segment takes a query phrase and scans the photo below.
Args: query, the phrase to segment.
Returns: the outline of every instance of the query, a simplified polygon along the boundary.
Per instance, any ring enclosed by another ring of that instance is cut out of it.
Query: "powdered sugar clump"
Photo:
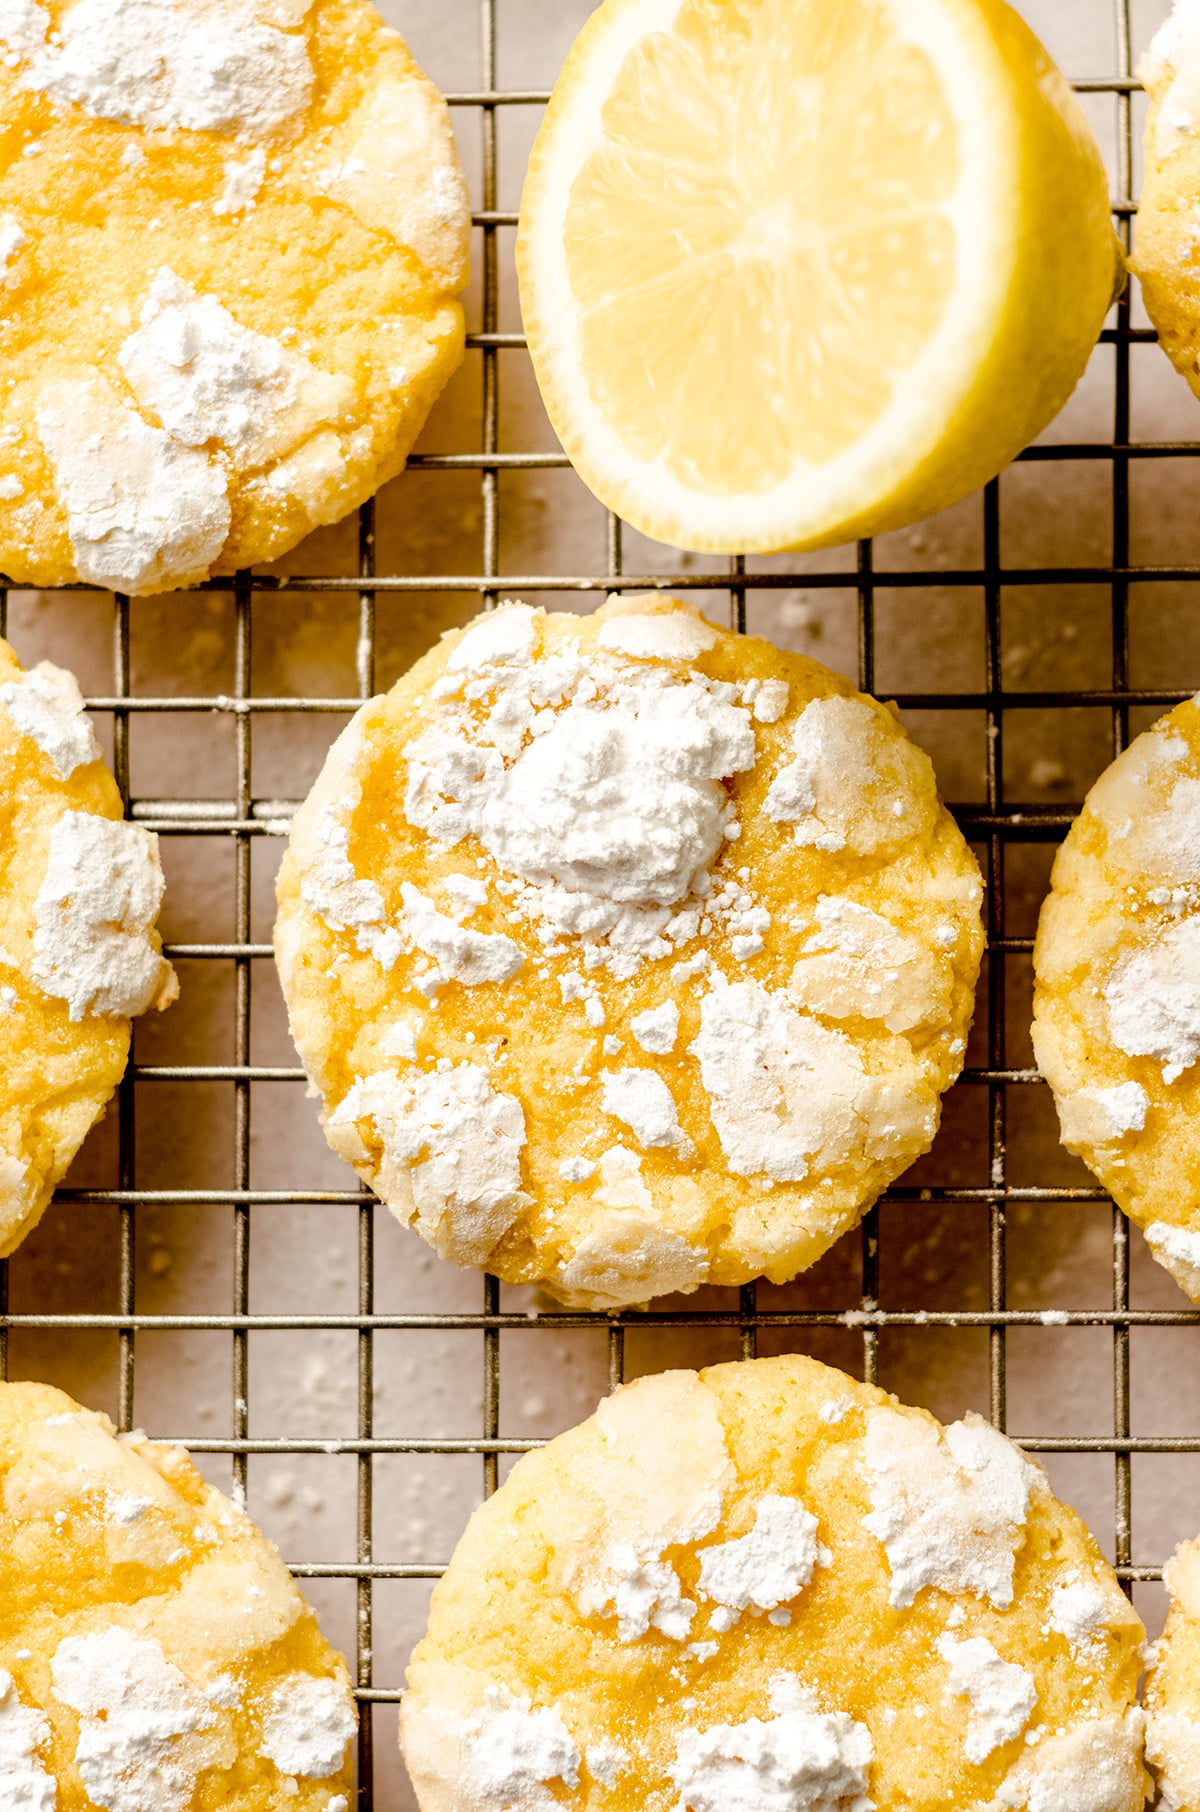
[[[989,1812],[1107,1812],[1140,1804],[1146,1788],[1142,1765],[1142,1742],[1145,1719],[1140,1709],[1130,1708],[1117,1717],[1081,1720],[1053,1734],[1043,1736],[1036,1746],[1027,1748],[1007,1774],[989,1805]]]
[[[1150,1224],[1145,1230],[1146,1240],[1157,1260],[1165,1266],[1193,1299],[1200,1299],[1200,1230],[1184,1228],[1159,1221]]]
[[[38,1750],[48,1743],[51,1735],[49,1723],[40,1710],[22,1703],[10,1674],[0,1669],[0,1804],[17,1812],[53,1812],[56,1805],[56,1783],[38,1759]]]
[[[678,1039],[679,1025],[679,1008],[674,1002],[669,1001],[656,1008],[648,1010],[634,1017],[631,1022],[631,1029],[634,1037],[642,1049],[652,1054],[665,1055],[673,1050]]]
[[[615,1209],[603,1214],[591,1224],[593,1230],[580,1240],[556,1280],[567,1303],[595,1309],[616,1308],[674,1292],[691,1292],[707,1279],[709,1268],[707,1253],[680,1235],[631,1210]],[[597,1193],[611,1197],[613,1189],[611,1182]],[[644,1183],[637,1184],[649,1198]]]
[[[604,1074],[602,1101],[604,1111],[628,1125],[641,1145],[650,1148],[677,1146],[686,1142],[679,1123],[676,1105],[667,1085],[655,1071],[641,1068],[628,1068]]]
[[[622,1542],[605,1551],[599,1576],[579,1589],[577,1604],[583,1616],[617,1616],[617,1639],[624,1644],[642,1638],[652,1627],[676,1642],[686,1642],[697,1608],[695,1602],[684,1597],[680,1580],[673,1567],[660,1558],[640,1551],[630,1542]]]
[[[1144,1129],[1149,1107],[1149,1098],[1144,1088],[1134,1081],[1108,1088],[1083,1087],[1058,1100],[1059,1121],[1064,1144],[1086,1146],[1112,1142]]]
[[[346,1749],[357,1728],[352,1696],[341,1680],[298,1673],[284,1677],[274,1687],[263,1727],[262,1751],[284,1774],[322,1780],[342,1770]]]
[[[868,1729],[844,1712],[823,1713],[815,1696],[790,1675],[777,1675],[772,1683],[771,1708],[775,1715],[768,1719],[751,1718],[736,1724],[716,1724],[703,1731],[686,1729],[677,1736],[676,1761],[670,1772],[679,1793],[679,1812],[844,1812],[874,1812],[867,1791],[874,1750]]]
[[[905,1609],[927,1585],[948,1593],[972,1593],[1003,1609],[1013,1602],[1014,1554],[1023,1541],[1031,1491],[1041,1483],[1040,1476],[1014,1445],[981,1419],[971,1416],[942,1430],[923,1418],[879,1408],[867,1418],[864,1453],[872,1509],[863,1524],[885,1547],[891,1575],[890,1604]]]
[[[601,648],[638,659],[692,660],[711,649],[718,640],[718,632],[696,614],[681,610],[646,615],[619,614],[609,619],[600,630],[599,644]]]
[[[817,1539],[818,1521],[798,1499],[768,1494],[757,1505],[754,1528],[745,1536],[702,1550],[699,1594],[735,1611],[769,1611],[794,1599],[810,1581],[817,1566],[830,1564],[831,1554]]]
[[[236,132],[252,138],[275,131],[308,106],[314,75],[304,37],[278,29],[273,20],[282,10],[285,22],[299,24],[303,10],[248,0],[81,0],[63,13],[51,38],[51,14],[39,0],[4,0],[0,8],[0,37],[28,66],[19,74],[20,83],[59,102],[76,103],[95,116],[154,128]]]
[[[85,581],[141,594],[205,577],[222,549],[232,521],[225,475],[208,457],[146,423],[94,369],[46,390],[36,416],[37,430],[51,466],[79,576]]]
[[[1026,1669],[1003,1660],[991,1642],[981,1636],[960,1641],[947,1634],[938,1639],[937,1653],[948,1665],[947,1697],[967,1697],[971,1707],[964,1749],[969,1762],[979,1765],[998,1748],[1016,1740],[1027,1723],[1038,1701],[1034,1680]]]
[[[78,768],[100,759],[101,753],[76,680],[72,674],[46,661],[0,686],[0,701],[20,732],[35,742],[64,781]]]
[[[852,1039],[799,1012],[782,997],[756,982],[717,983],[701,1002],[701,1031],[689,1049],[700,1062],[702,1081],[711,1098],[711,1112],[729,1168],[739,1176],[765,1175],[779,1182],[800,1182],[822,1163],[840,1161],[848,1152],[861,1151],[867,1158],[881,1158],[932,1138],[937,1116],[933,1102],[867,1073]]]
[[[554,1706],[534,1707],[530,1700],[494,1687],[488,1689],[485,1706],[469,1721],[462,1740],[462,1772],[455,1785],[462,1804],[473,1812],[556,1812],[562,1802],[546,1785],[556,1780],[573,1789],[578,1785],[581,1754],[560,1713]]]
[[[446,1064],[446,1068],[405,1078],[381,1071],[356,1082],[330,1116],[326,1127],[333,1147],[351,1163],[375,1165],[383,1195],[395,1207],[407,1200],[418,1231],[445,1257],[461,1264],[482,1264],[530,1199],[521,1189],[521,1152],[526,1139],[524,1112],[515,1097],[494,1090],[485,1070],[474,1063]],[[383,1148],[376,1159],[373,1146]]]
[[[34,905],[33,980],[48,994],[68,1002],[72,1021],[93,1013],[131,1017],[145,1011],[168,986],[171,968],[149,941],[164,887],[156,836],[140,827],[72,810],[64,813],[52,829],[47,869]]]
[[[122,344],[117,359],[141,407],[154,413],[167,433],[186,446],[199,447],[215,442],[229,451],[239,468],[251,469],[290,451],[300,441],[339,415],[353,394],[349,381],[322,371],[274,339],[242,326],[213,295],[200,295],[166,266],[157,272],[141,314],[141,324]]]
[[[266,152],[262,146],[256,146],[243,158],[226,159],[223,166],[224,178],[221,194],[212,204],[212,213],[218,217],[237,214],[253,208],[265,178],[266,168]]]
[[[1047,1626],[1065,1638],[1078,1656],[1102,1648],[1102,1636],[1113,1626],[1115,1615],[1122,1607],[1114,1605],[1112,1598],[1093,1580],[1074,1573],[1054,1588],[1051,1596]]]
[[[1163,88],[1154,149],[1160,158],[1168,156],[1185,140],[1200,131],[1200,9],[1195,0],[1174,0],[1172,13],[1159,29],[1138,69],[1139,77],[1152,94]]]
[[[1109,1032],[1114,1044],[1127,1055],[1149,1056],[1162,1065],[1164,1083],[1174,1082],[1200,1058],[1200,918],[1190,917],[1166,927],[1157,942],[1118,961],[1102,990]]]
[[[51,1663],[54,1694],[81,1716],[75,1762],[91,1800],[106,1812],[184,1812],[191,1804],[202,1759],[187,1739],[212,1724],[214,1714],[204,1697],[155,1642],[116,1626],[102,1632],[65,1638],[59,1645]]]
[[[485,983],[503,983],[514,977],[523,968],[524,956],[517,943],[503,935],[479,933],[459,924],[452,918],[437,911],[430,898],[410,883],[403,883],[401,892],[404,908],[402,928],[417,949],[433,958],[437,966],[435,980],[452,979],[469,986]]]

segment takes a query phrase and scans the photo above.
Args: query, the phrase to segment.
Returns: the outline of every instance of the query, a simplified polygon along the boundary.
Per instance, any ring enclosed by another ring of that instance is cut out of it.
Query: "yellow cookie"
[[[243,1514],[203,1480],[184,1453],[136,1435],[116,1436],[107,1417],[84,1410],[58,1390],[34,1384],[0,1384],[0,1806],[35,1812],[349,1812],[347,1747],[356,1728],[354,1705],[345,1663],[329,1646],[276,1551]]]
[[[1151,1651],[1145,1691],[1147,1713],[1146,1756],[1158,1784],[1160,1812],[1197,1812],[1200,1807],[1200,1537],[1179,1547],[1163,1573],[1172,1600],[1164,1632]]]
[[[442,1256],[546,1287],[566,1302],[599,1308],[764,1275],[781,1282],[813,1263],[935,1136],[940,1094],[960,1071],[982,944],[978,868],[938,796],[931,766],[889,711],[811,661],[720,630],[674,599],[630,598],[581,618],[513,604],[448,635],[385,696],[367,703],[337,743],[297,820],[280,878],[276,950],[295,1040],[323,1103],[328,1140]]]
[[[1093,787],[1054,864],[1051,894],[1043,907],[1035,950],[1035,1052],[1055,1094],[1064,1144],[1080,1155],[1121,1207],[1144,1231],[1153,1253],[1194,1300],[1200,1300],[1200,903],[1200,701],[1180,705],[1118,758]]]
[[[1134,269],[1139,277],[1148,313],[1173,364],[1200,396],[1200,244],[1196,224],[1196,206],[1200,198],[1200,14],[1190,0],[1182,0],[1155,37],[1137,72],[1151,96],[1144,137],[1145,173],[1139,202]]]
[[[401,1739],[422,1812],[552,1812],[938,1812],[1135,1812],[1143,1806],[1142,1715],[1135,1707],[1143,1628],[1079,1517],[1052,1497],[1043,1472],[977,1416],[943,1429],[930,1415],[803,1357],[785,1357],[647,1377],[610,1397],[586,1423],[520,1460],[502,1490],[475,1513],[432,1600],[428,1633],[412,1655]]]
[[[315,526],[337,520],[400,470],[436,396],[461,357],[470,208],[444,102],[367,0],[6,0],[0,19],[0,570],[23,584],[56,585],[76,579],[137,594],[181,586],[282,554]]]
[[[179,990],[154,924],[164,889],[156,835],[122,821],[123,808],[116,783],[105,767],[74,676],[46,662],[26,674],[7,643],[0,641],[0,1042],[0,1258],[10,1253],[41,1217],[55,1188],[124,1072],[130,1044],[130,1017],[169,1004]]]

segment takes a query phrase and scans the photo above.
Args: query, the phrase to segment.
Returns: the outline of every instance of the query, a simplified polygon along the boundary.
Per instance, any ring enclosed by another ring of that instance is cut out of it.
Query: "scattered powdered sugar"
[[[1023,1540],[1031,1490],[1041,1485],[1041,1476],[1016,1447],[980,1418],[971,1416],[942,1430],[922,1417],[879,1408],[867,1418],[864,1453],[872,1509],[863,1524],[885,1547],[891,1575],[890,1604],[905,1609],[927,1585],[948,1593],[974,1593],[1004,1610],[1013,1600],[1014,1553]]]
[[[668,1001],[657,1007],[637,1015],[630,1021],[630,1028],[638,1044],[650,1054],[665,1055],[674,1049],[679,1034],[679,1009],[674,1002]]]
[[[224,176],[222,191],[212,205],[212,212],[218,216],[234,215],[253,208],[265,178],[266,168],[266,152],[262,146],[256,146],[243,158],[226,159],[223,166]]]
[[[40,1710],[22,1703],[10,1674],[0,1669],[0,1803],[14,1812],[53,1812],[56,1805],[56,1782],[39,1761],[37,1751],[50,1740],[51,1733],[49,1724]]]
[[[792,727],[792,761],[777,773],[763,806],[772,820],[791,825],[797,843],[834,853],[847,848],[863,854],[894,847],[931,826],[937,809],[936,789],[929,760],[878,707],[863,699],[834,696],[811,700]]]
[[[599,642],[601,648],[637,659],[651,659],[691,661],[711,649],[718,641],[718,632],[698,615],[690,611],[677,610],[654,614],[619,614],[609,619],[601,628]]]
[[[34,904],[33,979],[48,995],[68,1001],[72,1021],[90,1014],[132,1017],[145,1011],[170,981],[170,967],[149,941],[164,889],[156,835],[135,825],[69,810],[52,827],[46,873]]]
[[[652,1627],[676,1642],[686,1642],[697,1608],[696,1603],[684,1597],[680,1580],[673,1567],[660,1557],[639,1552],[631,1542],[621,1542],[604,1552],[598,1577],[581,1585],[576,1601],[583,1616],[617,1616],[617,1640],[624,1644],[642,1638]]]
[[[446,672],[460,674],[482,673],[493,667],[528,666],[533,659],[535,643],[535,609],[519,602],[483,615],[468,628],[450,655]]]
[[[439,912],[427,895],[410,883],[403,883],[401,891],[404,908],[402,928],[417,949],[433,958],[438,966],[438,978],[455,980],[469,986],[487,983],[503,983],[516,976],[524,965],[524,954],[514,941],[503,935],[479,933],[458,924],[454,919]]]
[[[1144,1128],[1150,1104],[1148,1095],[1142,1086],[1133,1081],[1107,1088],[1082,1088],[1060,1098],[1057,1104],[1062,1140],[1069,1145],[1091,1146],[1115,1141]]]
[[[815,911],[816,929],[810,934],[793,969],[788,992],[797,1005],[831,1018],[881,1020],[891,1032],[902,1033],[948,1014],[951,971],[946,959],[927,949],[919,938],[851,899],[826,895],[818,901]]]
[[[1163,1081],[1170,1085],[1200,1058],[1200,917],[1189,917],[1165,928],[1157,942],[1118,961],[1102,990],[1110,1035],[1116,1047],[1128,1055],[1149,1056],[1163,1065]]]
[[[1159,1221],[1150,1224],[1145,1230],[1145,1237],[1156,1259],[1168,1269],[1189,1295],[1195,1299],[1200,1298],[1200,1230],[1191,1230]]]
[[[1144,1715],[1136,1706],[1115,1717],[1084,1720],[1041,1740],[1022,1755],[1008,1773],[988,1807],[988,1812],[1107,1812],[1140,1804],[1146,1788],[1142,1765]]]
[[[816,1165],[843,1160],[848,1152],[860,1151],[869,1158],[883,1158],[931,1140],[936,1122],[936,1105],[883,1079],[867,1075],[860,1054],[849,1037],[798,1012],[783,997],[755,982],[727,984],[718,979],[701,1003],[701,1030],[689,1050],[699,1060],[703,1084],[711,1099],[711,1113],[729,1168],[739,1176],[765,1175],[779,1182],[802,1181]]]
[[[683,1730],[676,1739],[676,1762],[670,1771],[680,1795],[678,1812],[847,1812],[874,1812],[867,1792],[874,1752],[869,1730],[844,1712],[823,1713],[816,1697],[793,1676],[776,1675],[771,1687],[772,1718],[709,1726],[708,1730]]]
[[[9,267],[18,254],[29,242],[28,235],[16,217],[10,213],[0,213],[0,271],[7,273]],[[4,281],[11,284],[11,279],[6,275]]]
[[[462,1741],[462,1770],[455,1784],[455,1800],[468,1812],[556,1812],[562,1802],[545,1784],[558,1780],[570,1788],[578,1786],[581,1754],[557,1708],[548,1705],[535,1708],[529,1698],[518,1697],[501,1688],[489,1687],[484,1707],[468,1722]]]
[[[1200,1723],[1182,1714],[1155,1711],[1148,1715],[1145,1738],[1145,1759],[1153,1771],[1158,1793],[1154,1803],[1156,1812],[1184,1812],[1195,1805],[1200,1795]]]
[[[587,1746],[585,1757],[589,1772],[600,1785],[610,1788],[614,1787],[620,1775],[629,1769],[631,1761],[628,1751],[621,1745],[609,1740],[602,1740]]]
[[[1111,1596],[1094,1581],[1075,1573],[1056,1586],[1051,1595],[1048,1616],[1048,1629],[1063,1635],[1077,1656],[1101,1649],[1103,1635],[1112,1627],[1116,1610]]]
[[[100,759],[100,750],[75,677],[71,673],[48,662],[43,663],[0,686],[0,701],[21,733],[35,742],[64,781],[78,768]]]
[[[327,762],[323,781],[336,797],[310,822],[306,813],[294,828],[293,847],[300,873],[302,900],[334,931],[353,932],[359,949],[374,956],[386,973],[392,968],[403,947],[399,931],[389,924],[381,891],[373,880],[359,876],[349,856],[350,821],[361,800],[362,789],[355,770],[362,748],[362,731],[357,717],[338,738]]]
[[[950,1669],[946,1690],[947,1697],[967,1697],[971,1706],[964,1748],[968,1761],[978,1766],[999,1747],[1015,1741],[1031,1717],[1037,1702],[1037,1691],[1033,1678],[1026,1669],[1003,1660],[991,1642],[981,1636],[960,1641],[945,1634],[937,1642],[937,1652]]]
[[[308,107],[314,76],[305,39],[266,22],[276,9],[255,0],[81,0],[62,14],[53,33],[50,11],[38,0],[1,0],[0,37],[27,65],[18,78],[22,85],[60,102],[75,102],[95,116],[153,128],[228,131],[255,138],[273,132]]]
[[[790,689],[788,682],[776,679],[770,679],[757,683],[752,702],[746,693],[746,702],[752,703],[752,712],[756,721],[771,724],[778,722],[785,714],[789,705]]]
[[[767,1494],[757,1505],[754,1528],[745,1536],[702,1550],[699,1595],[736,1611],[771,1611],[795,1598],[810,1581],[817,1566],[830,1564],[831,1554],[817,1538],[818,1521],[799,1499]]]
[[[409,1197],[417,1230],[445,1257],[461,1264],[482,1264],[531,1198],[521,1190],[521,1153],[526,1137],[524,1114],[518,1099],[494,1089],[484,1068],[470,1062],[406,1078],[380,1071],[355,1083],[328,1119],[327,1131],[334,1148],[353,1164],[376,1164],[382,1194],[393,1207]],[[376,1161],[361,1131],[369,1125],[382,1152]]]
[[[582,1183],[591,1179],[596,1173],[597,1165],[594,1161],[580,1157],[572,1157],[561,1162],[558,1167],[558,1174],[564,1180],[571,1183]]]
[[[263,1725],[262,1752],[284,1774],[322,1780],[339,1772],[344,1765],[346,1748],[358,1728],[350,1689],[340,1680],[297,1673],[285,1677],[275,1685]]]
[[[45,390],[35,419],[38,433],[51,465],[59,498],[66,512],[68,533],[81,580],[138,594],[204,577],[223,547],[231,521],[225,474],[204,454],[182,445],[167,433],[146,423],[96,370],[90,370]]]
[[[604,1074],[602,1101],[604,1111],[628,1125],[642,1146],[653,1148],[677,1146],[688,1143],[679,1125],[676,1104],[665,1082],[654,1070],[636,1068],[626,1068]]]
[[[165,1812],[183,1812],[191,1805],[201,1761],[186,1739],[210,1725],[214,1715],[204,1696],[166,1656],[157,1642],[114,1626],[102,1632],[64,1638],[51,1662],[54,1694],[81,1717],[75,1762],[91,1800],[106,1812],[146,1812],[150,1806]]]
[[[1200,881],[1200,780],[1187,772],[1193,761],[1187,742],[1173,728],[1160,725],[1138,737],[1104,772],[1088,794],[1085,810],[1107,830],[1105,860],[1137,877],[1141,883],[1191,884]]]
[[[141,324],[122,344],[117,359],[141,407],[155,412],[167,433],[186,446],[199,447],[215,442],[228,450],[239,468],[251,469],[282,455],[340,414],[353,394],[348,380],[322,371],[275,339],[242,326],[214,295],[200,295],[165,266],[157,272],[141,312]]]

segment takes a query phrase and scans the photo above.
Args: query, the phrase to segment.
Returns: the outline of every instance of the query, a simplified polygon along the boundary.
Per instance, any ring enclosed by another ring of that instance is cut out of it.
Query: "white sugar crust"
[[[155,836],[122,821],[119,791],[104,764],[74,676],[47,662],[24,672],[7,643],[0,642],[0,773],[4,775],[5,883],[0,903],[0,1026],[6,1054],[0,1075],[0,1257],[9,1255],[37,1222],[81,1143],[120,1079],[128,1055],[130,1015],[169,1004],[178,989],[154,925],[163,890]]]
[[[349,1790],[348,1744],[357,1724],[345,1662],[329,1648],[276,1551],[240,1510],[203,1481],[182,1452],[116,1433],[108,1421],[47,1386],[4,1384],[0,1390],[0,1801],[15,1812],[55,1812],[76,1799],[101,1812],[191,1812],[196,1804],[285,1804],[296,1812],[329,1812]],[[37,1610],[51,1573],[58,1587],[55,1614],[48,1618]]]
[[[1038,1063],[1054,1091],[1064,1143],[1081,1156],[1121,1206],[1145,1231],[1152,1251],[1190,1295],[1200,1298],[1200,1193],[1195,1182],[1200,1144],[1195,1128],[1200,1089],[1200,706],[1192,699],[1138,738],[1099,778],[1058,856],[1037,939],[1034,1042]]]
[[[975,865],[938,802],[928,761],[908,744],[894,717],[810,663],[718,630],[685,605],[657,598],[609,605],[584,619],[508,602],[454,634],[344,731],[296,820],[281,877],[276,949],[294,1035],[322,1103],[329,1140],[437,1250],[489,1265],[509,1281],[543,1284],[570,1305],[605,1309],[764,1273],[779,1282],[815,1260],[883,1185],[934,1138],[940,1092],[960,1067],[981,935]],[[435,1204],[414,1207],[412,1172],[424,1149],[407,1106],[402,1140],[360,1110],[362,1091],[438,1101],[435,1072],[469,1065],[524,1116],[518,1167],[481,1192],[489,1205],[481,1225],[459,1238]],[[834,852],[798,841],[762,808],[801,718],[822,705],[847,705],[837,758],[859,734],[860,781],[887,815],[886,838],[848,817],[853,842]],[[902,826],[890,807],[907,785],[913,809]],[[404,1045],[387,1042],[403,1017]]]
[[[641,1378],[605,1402],[593,1418],[519,1461],[503,1487],[472,1519],[433,1601],[428,1631],[412,1657],[401,1715],[402,1743],[422,1812],[601,1803],[613,1785],[625,1804],[700,1812],[863,1812],[904,1803],[919,1780],[922,1805],[1011,1812],[1140,1812],[1145,1797],[1137,1691],[1144,1631],[1083,1524],[1035,1478],[1019,1533],[1011,1526],[1034,1470],[998,1435],[994,1452],[978,1424],[955,1431],[811,1360],[793,1356]],[[870,1527],[879,1417],[908,1429],[925,1496],[901,1507],[916,1531],[909,1553],[933,1544],[940,1501],[965,1491],[973,1505],[950,1509],[939,1586],[897,1603],[889,1556]],[[480,1767],[481,1733],[494,1731],[495,1774]],[[955,1476],[928,1459],[926,1437],[954,1461]],[[975,1585],[996,1585],[1001,1607]]]
[[[275,0],[0,0],[0,102],[17,151],[0,220],[0,279],[8,344],[0,484],[0,569],[36,587],[82,582],[137,595],[187,587],[281,555],[312,529],[341,519],[400,471],[437,395],[462,357],[471,205],[445,102],[368,0]]]

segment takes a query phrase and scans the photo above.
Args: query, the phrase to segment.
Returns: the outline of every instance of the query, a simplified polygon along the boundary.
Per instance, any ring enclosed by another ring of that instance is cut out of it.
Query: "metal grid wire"
[[[119,1342],[119,1423],[134,1427],[136,1337],[147,1330],[201,1330],[226,1334],[232,1347],[232,1435],[187,1441],[194,1452],[231,1455],[235,1488],[244,1493],[250,1455],[338,1452],[357,1465],[357,1537],[353,1559],[327,1564],[286,1556],[298,1577],[353,1581],[357,1596],[357,1653],[351,1657],[361,1708],[359,1805],[375,1806],[375,1783],[399,1768],[390,1741],[374,1755],[372,1708],[400,1697],[399,1679],[376,1680],[372,1668],[374,1583],[435,1578],[445,1555],[379,1562],[373,1552],[373,1474],[376,1455],[478,1455],[485,1494],[497,1487],[501,1458],[536,1443],[500,1436],[501,1333],[535,1328],[606,1329],[611,1383],[622,1381],[628,1328],[734,1329],[744,1356],[754,1356],[762,1329],[790,1329],[802,1347],[806,1331],[849,1324],[861,1330],[861,1372],[876,1379],[881,1331],[918,1325],[985,1329],[990,1347],[990,1413],[997,1427],[1006,1427],[1006,1339],[1011,1328],[1040,1323],[1041,1314],[1007,1307],[1005,1218],[1011,1205],[1105,1202],[1101,1189],[1010,1182],[1006,1150],[1007,1091],[1041,1086],[1034,1070],[1006,1067],[1006,960],[1028,957],[1033,940],[1011,934],[1006,923],[1006,864],[1017,845],[1057,843],[1077,808],[1013,806],[1004,797],[1005,715],[1089,706],[1110,711],[1112,751],[1126,746],[1132,707],[1173,705],[1185,693],[1130,687],[1130,582],[1200,580],[1200,566],[1130,564],[1130,463],[1200,452],[1192,443],[1130,441],[1130,347],[1155,335],[1132,325],[1128,295],[1103,339],[1114,347],[1116,378],[1111,442],[1038,445],[1025,460],[1105,461],[1111,467],[1112,564],[1016,568],[1002,564],[999,482],[983,495],[983,564],[954,570],[882,570],[868,541],[858,546],[856,573],[800,567],[756,572],[734,559],[724,577],[694,570],[634,574],[623,571],[621,522],[609,516],[606,570],[550,575],[501,572],[499,475],[514,468],[566,466],[561,452],[506,452],[500,446],[501,357],[525,345],[519,334],[500,332],[499,232],[517,218],[498,209],[498,109],[544,106],[546,93],[497,87],[498,0],[452,0],[465,25],[477,9],[482,38],[482,88],[450,96],[460,137],[476,129],[482,137],[482,190],[474,220],[482,240],[482,321],[467,343],[482,355],[482,433],[477,451],[413,457],[413,469],[478,472],[482,507],[482,559],[479,573],[408,576],[376,573],[374,504],[359,512],[357,572],[283,580],[297,613],[314,593],[358,593],[357,697],[261,697],[252,692],[252,630],[256,600],[281,588],[277,576],[241,574],[232,582],[236,645],[232,696],[158,697],[130,694],[130,601],[113,601],[113,690],[88,702],[114,718],[114,770],[131,818],[168,838],[226,837],[235,849],[235,933],[229,943],[176,944],[169,955],[232,966],[236,988],[232,1061],[131,1067],[118,1097],[118,1187],[62,1190],[60,1200],[82,1209],[116,1205],[120,1219],[119,1298],[115,1312],[87,1314],[8,1313],[7,1266],[0,1264],[0,1361],[6,1362],[9,1329],[105,1330]],[[960,1087],[986,1091],[989,1176],[982,1186],[896,1187],[886,1201],[982,1205],[988,1216],[988,1300],[984,1310],[879,1309],[878,1209],[867,1216],[861,1235],[861,1294],[843,1309],[758,1309],[755,1285],[742,1289],[736,1310],[662,1309],[604,1316],[554,1310],[502,1312],[500,1285],[487,1277],[477,1313],[375,1312],[375,1201],[362,1190],[267,1190],[251,1186],[251,1089],[256,1082],[301,1082],[300,1069],[251,1063],[251,971],[272,958],[269,945],[251,941],[251,846],[291,813],[297,801],[253,797],[250,757],[256,716],[265,713],[346,713],[375,690],[375,600],[384,593],[454,593],[484,606],[504,597],[620,590],[725,591],[734,627],[745,630],[747,594],[757,589],[856,590],[859,685],[875,690],[877,591],[935,584],[981,593],[985,624],[985,681],[982,691],[902,693],[901,708],[982,713],[987,731],[986,797],[955,814],[984,857],[990,958],[979,1011],[987,1023],[986,1061],[966,1072]],[[358,1208],[357,1310],[348,1314],[253,1315],[249,1292],[251,1215],[266,1204]],[[374,1348],[380,1332],[431,1328],[475,1331],[483,1349],[483,1424],[471,1438],[378,1437],[374,1427]],[[344,1330],[357,1334],[357,1424],[340,1441],[254,1438],[248,1409],[251,1348],[256,1333],[283,1330]],[[1103,1435],[1017,1435],[1031,1451],[1110,1455],[1116,1479],[1113,1555],[1126,1586],[1160,1578],[1161,1568],[1133,1565],[1130,1470],[1136,1453],[1200,1453],[1200,1437],[1134,1437],[1130,1429],[1130,1337],[1134,1327],[1192,1324],[1193,1310],[1131,1308],[1129,1239],[1125,1219],[1115,1210],[1112,1219],[1112,1307],[1058,1315],[1070,1325],[1112,1330],[1112,1429]],[[1001,597],[1005,586],[1104,586],[1111,597],[1112,684],[1102,689],[1006,692],[1001,659]],[[160,1315],[139,1312],[134,1290],[138,1207],[215,1204],[233,1210],[232,1296],[225,1314]],[[225,1187],[139,1189],[135,1171],[135,1083],[154,1080],[229,1084],[235,1104],[232,1182]],[[165,800],[130,795],[129,741],[135,714],[230,713],[235,724],[238,783],[234,797]],[[1130,0],[1114,0],[1116,71],[1075,84],[1081,92],[1111,95],[1117,116],[1118,186],[1114,216],[1127,247],[1134,209]]]

